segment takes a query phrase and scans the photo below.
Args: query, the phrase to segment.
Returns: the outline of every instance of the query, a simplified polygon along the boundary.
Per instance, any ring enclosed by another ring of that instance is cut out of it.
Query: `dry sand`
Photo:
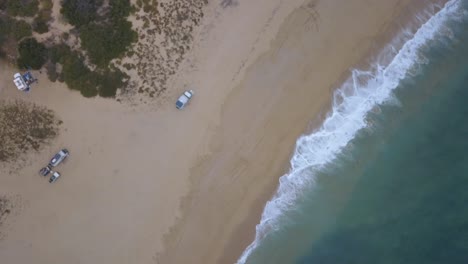
[[[29,94],[19,93],[12,84],[11,77],[15,71],[10,65],[0,64],[0,98],[29,100],[54,110],[63,122],[61,133],[53,143],[32,156],[23,169],[14,174],[0,174],[0,194],[11,198],[16,202],[0,229],[0,262],[5,263],[223,263],[233,263],[252,239],[263,205],[275,189],[278,179],[284,172],[296,138],[327,111],[332,90],[343,76],[372,49],[380,35],[410,0],[362,0],[340,1],[267,0],[241,1],[224,8],[216,0],[208,4],[202,24],[196,31],[193,48],[171,81],[164,100],[153,107],[132,107],[109,100],[84,98],[60,84],[47,82],[45,74],[36,74],[40,81]],[[53,153],[63,147],[68,147],[72,155],[59,170],[63,175],[53,186],[36,173],[45,164]],[[184,111],[177,111],[174,106],[175,99],[186,86],[194,87],[196,94],[191,104]]]

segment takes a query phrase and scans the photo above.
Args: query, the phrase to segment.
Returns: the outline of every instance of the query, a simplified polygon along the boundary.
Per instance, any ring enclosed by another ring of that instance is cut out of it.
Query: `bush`
[[[80,35],[82,42],[82,47],[88,52],[91,62],[102,68],[106,67],[112,59],[116,58],[123,54],[127,49],[137,38],[136,32],[131,29],[131,22],[121,20],[113,24],[90,24],[83,27]]]
[[[77,52],[71,51],[69,47],[62,44],[53,47],[49,49],[49,59],[54,66],[50,65],[50,73],[52,78],[56,78],[60,81],[63,80],[70,89],[80,91],[81,94],[86,97],[93,97],[99,94],[101,97],[113,97],[116,95],[116,91],[124,85],[124,80],[127,76],[119,70],[113,71],[107,70],[102,73],[93,72],[84,64],[84,60]],[[60,75],[56,77],[55,63],[60,63],[62,66],[62,71]]]
[[[18,41],[26,37],[28,37],[32,36],[32,32],[31,27],[27,22],[21,20],[15,21],[17,20],[11,20],[11,27],[10,31],[15,39]]]
[[[8,23],[4,22],[6,21],[0,17],[0,45],[1,45],[6,41],[7,37],[10,33],[10,28],[8,24]]]
[[[50,30],[49,29],[47,23],[43,21],[37,20],[35,20],[34,23],[34,31],[41,34],[46,33]]]
[[[117,70],[112,72],[110,71],[105,72],[101,77],[99,83],[99,95],[102,97],[114,97],[116,94],[117,89],[121,88],[124,84],[123,79],[127,78],[128,76],[119,70]]]
[[[41,34],[46,33],[50,30],[47,23],[51,20],[51,16],[52,12],[47,5],[47,1],[43,1],[43,7],[35,18],[33,22],[33,27],[34,31],[39,33]]]
[[[7,0],[0,0],[0,10],[2,10],[2,11],[6,10],[7,6]]]
[[[6,4],[6,10],[9,15],[12,16],[32,17],[36,15],[38,11],[39,1],[37,0],[29,0],[25,1],[17,0],[8,0]]]
[[[95,74],[91,73],[89,75],[85,76],[79,80],[80,82],[79,87],[80,85],[80,92],[83,96],[88,98],[91,97],[95,97],[98,93],[98,92],[97,88],[96,88],[99,76]]]
[[[63,44],[59,44],[59,45],[52,46],[48,51],[48,56],[50,60],[52,63],[56,63],[61,62],[59,63],[63,64],[63,60],[67,59],[65,58],[71,55],[71,51],[69,47],[67,45]]]
[[[96,85],[92,84],[95,82],[95,77],[93,73],[84,65],[83,60],[76,52],[72,52],[68,50],[63,53],[63,57],[60,58],[60,62],[63,66],[62,73],[63,79],[70,89],[76,90],[80,91],[83,96],[88,97],[92,97],[98,94]],[[64,52],[62,50],[58,52]]]
[[[121,20],[129,16],[132,9],[132,8],[131,4],[129,0],[112,0],[110,4],[110,19],[116,21]]]
[[[19,101],[0,102],[0,137],[2,141],[0,145],[0,162],[13,162],[32,150],[38,151],[40,147],[47,143],[56,136],[59,131],[57,126],[61,123],[56,117],[53,111],[29,102],[17,100]]]
[[[18,41],[24,38],[25,37],[29,37],[32,35],[32,31],[30,25],[26,22],[21,20],[17,20],[9,18],[0,18],[0,36],[4,41],[8,38],[13,38]]]
[[[62,5],[61,12],[64,16],[69,22],[71,24],[77,27],[80,27],[89,23],[93,21],[97,18],[97,12],[98,8],[102,5],[102,0],[63,0]]]
[[[124,18],[128,17],[132,9],[131,4],[129,0],[113,0],[109,2],[110,8],[109,12],[104,16],[99,18],[98,21],[90,23],[90,21],[81,24],[80,31],[80,37],[82,42],[82,46],[87,52],[91,62],[98,66],[100,68],[106,68],[111,60],[122,55],[132,43],[137,40],[137,36],[136,32],[132,30],[132,24]]]
[[[35,38],[27,38],[20,42],[18,49],[19,54],[19,58],[17,59],[17,63],[20,68],[30,67],[37,70],[43,66],[46,61],[47,57],[47,49],[42,43],[38,43]]]
[[[53,4],[52,0],[43,0],[41,1],[42,7],[42,9],[45,10],[52,10],[53,6]]]
[[[59,74],[57,72],[56,63],[48,62],[45,67],[47,72],[47,75],[50,81],[55,82],[56,82],[59,76]]]

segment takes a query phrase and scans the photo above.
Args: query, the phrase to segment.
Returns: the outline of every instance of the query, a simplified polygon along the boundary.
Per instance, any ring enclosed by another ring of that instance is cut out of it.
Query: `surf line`
[[[290,162],[291,166],[290,171],[281,177],[279,186],[276,193],[271,200],[267,202],[261,217],[260,223],[256,225],[256,233],[254,241],[245,249],[237,263],[242,264],[246,263],[251,254],[268,234],[280,228],[279,220],[299,198],[302,192],[309,189],[314,184],[315,172],[333,161],[356,135],[359,131],[367,126],[366,119],[367,114],[376,106],[380,105],[392,99],[392,91],[399,85],[400,81],[408,75],[415,66],[426,63],[425,59],[418,54],[420,49],[436,37],[446,26],[447,21],[460,17],[461,0],[451,0],[445,4],[443,8],[433,15],[413,34],[408,37],[408,32],[404,32],[407,40],[399,50],[395,50],[391,43],[381,51],[385,53],[392,52],[393,58],[386,65],[380,61],[374,62],[370,70],[365,71],[359,70],[353,70],[351,76],[334,92],[332,108],[327,117],[319,128],[310,134],[302,136],[297,140],[295,150]],[[365,82],[359,81],[364,78]]]

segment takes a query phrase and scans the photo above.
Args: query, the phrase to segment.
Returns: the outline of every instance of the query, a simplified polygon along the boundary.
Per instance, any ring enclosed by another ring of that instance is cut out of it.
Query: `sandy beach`
[[[63,123],[57,138],[37,153],[31,153],[19,170],[8,174],[8,163],[0,171],[0,194],[12,201],[11,213],[0,220],[0,262],[8,263],[234,263],[252,240],[264,205],[274,192],[279,178],[288,168],[288,161],[297,138],[317,125],[328,111],[333,90],[355,65],[360,64],[387,40],[395,19],[408,11],[409,0],[370,1],[366,0],[339,1],[267,0],[244,1],[238,0],[225,7],[217,1],[209,2],[204,11],[204,16],[194,33],[193,47],[181,63],[177,73],[170,78],[168,88],[161,97],[142,105],[129,104],[101,98],[88,99],[66,88],[65,84],[49,82],[45,73],[34,72],[39,81],[28,94],[17,92],[11,80],[16,68],[2,61],[0,65],[0,99],[31,102],[52,109]],[[36,173],[56,151],[65,146],[72,154],[60,170],[63,175],[53,186]],[[175,99],[187,88],[195,89],[195,98],[185,110],[179,111],[174,107]]]

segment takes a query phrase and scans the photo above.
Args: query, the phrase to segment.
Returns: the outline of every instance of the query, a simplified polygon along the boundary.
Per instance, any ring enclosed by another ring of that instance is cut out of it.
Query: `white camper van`
[[[29,84],[28,86],[20,73],[16,73],[14,76],[14,83],[18,90],[23,91],[28,91],[29,89]]]

